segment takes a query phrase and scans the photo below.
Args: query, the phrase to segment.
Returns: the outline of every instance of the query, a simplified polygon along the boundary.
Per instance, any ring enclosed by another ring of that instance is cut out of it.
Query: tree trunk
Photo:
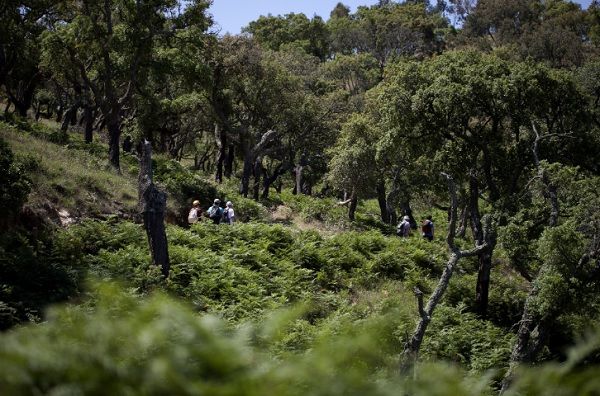
[[[290,166],[282,163],[277,166],[273,172],[273,174],[269,176],[263,168],[263,187],[262,198],[267,199],[269,195],[269,190],[271,185],[277,181],[280,176],[284,174],[289,170]],[[281,191],[281,183],[276,185],[276,190],[279,194]]]
[[[410,205],[410,201],[407,199],[401,202],[402,214],[409,217],[410,224],[412,229],[417,229],[417,223],[413,216],[412,209]]]
[[[235,147],[233,144],[229,144],[229,146],[224,166],[224,176],[229,179],[232,176],[233,172],[233,166],[235,155]]]
[[[414,292],[417,296],[420,319],[410,340],[406,343],[400,365],[400,371],[406,374],[409,370],[416,362],[418,355],[425,333],[434,311],[441,300],[447,288],[455,266],[462,257],[468,257],[479,254],[483,250],[487,248],[485,244],[468,251],[461,251],[454,243],[456,228],[457,206],[456,187],[453,179],[448,175],[443,174],[447,179],[451,201],[450,218],[446,240],[449,249],[451,253],[447,263],[435,289],[431,295],[425,307],[423,307],[423,294],[417,287]]]
[[[242,138],[242,145],[244,152],[244,164],[240,186],[240,194],[246,197],[248,196],[250,179],[253,170],[254,164],[258,156],[262,156],[263,152],[267,149],[270,144],[275,141],[277,137],[277,133],[272,130],[268,130],[261,138],[261,139],[254,147],[250,148],[244,138]]]
[[[41,112],[41,108],[42,104],[38,102],[34,105],[35,115],[35,120],[36,122],[39,121],[40,116]]]
[[[253,193],[253,198],[255,201],[259,201],[260,185],[261,178],[262,172],[262,157],[260,156],[256,158],[253,169],[254,178]]]
[[[109,142],[109,162],[112,167],[120,173],[120,145],[119,147],[120,139],[120,122],[118,114],[112,113],[107,118],[107,126]]]
[[[59,124],[62,120],[64,111],[64,107],[61,103],[57,108],[56,113],[56,117],[55,121]]]
[[[457,232],[457,237],[461,238],[465,238],[469,215],[468,205],[464,204],[462,210],[461,209],[460,221]]]
[[[166,236],[164,221],[164,213],[166,206],[167,194],[159,190],[153,183],[152,178],[151,144],[146,140],[142,146],[142,152],[140,158],[140,171],[138,179],[139,187],[139,199],[140,211],[143,217],[144,226],[147,236],[153,264],[161,267],[161,271],[164,277],[168,277],[170,266],[168,251],[168,244]]]
[[[474,240],[476,245],[480,245],[483,244],[483,231],[481,227],[479,207],[479,192],[478,181],[474,175],[470,176],[469,186],[470,196],[469,201],[472,231]],[[478,278],[476,286],[476,294],[475,303],[477,312],[484,318],[487,308],[489,284],[489,273],[488,262],[480,254],[479,259]]]
[[[376,186],[377,198],[380,210],[381,218],[382,223],[389,223],[389,214],[388,210],[386,196],[385,183],[382,179]]]
[[[294,168],[295,174],[295,186],[293,191],[294,195],[299,194],[301,194],[302,190],[302,173],[303,167],[300,163]]]
[[[19,85],[16,93],[11,92],[7,87],[6,92],[8,95],[10,100],[14,105],[18,113],[21,117],[26,118],[28,111],[32,106],[35,90],[38,84],[41,79],[41,72],[37,72],[27,81],[20,81],[18,85]]]
[[[349,219],[351,222],[355,221],[355,214],[357,207],[358,202],[358,198],[355,190],[353,190],[351,196],[350,200],[348,213]]]
[[[94,112],[91,106],[88,105],[84,107],[84,122],[85,126],[84,133],[84,139],[86,144],[92,143],[93,141]]]
[[[524,362],[531,362],[538,352],[543,344],[543,338],[546,333],[546,316],[535,315],[537,303],[536,302],[539,291],[534,282],[534,284],[525,302],[524,310],[519,325],[519,329],[517,335],[517,340],[513,348],[509,367],[503,379],[500,394],[503,394],[509,387],[513,380],[517,367]],[[551,206],[551,212],[549,216],[549,227],[557,227],[560,211],[556,187],[552,182],[548,176],[544,168],[541,167],[539,155],[539,145],[543,137],[539,133],[534,123],[532,122],[532,129],[536,137],[534,141],[532,150],[536,166],[538,169],[538,176],[541,180],[545,188],[543,193],[546,198],[550,200]],[[544,272],[546,267],[543,263],[535,279],[540,277]]]
[[[253,162],[250,153],[246,153],[244,157],[244,163],[241,180],[240,189],[240,194],[244,197],[248,197],[250,179],[252,172],[252,168]]]
[[[79,107],[79,103],[76,103],[69,107],[69,108],[65,114],[63,121],[61,125],[61,131],[63,132],[67,132],[69,124],[70,125],[72,125],[76,117],[77,111]]]
[[[218,123],[215,123],[215,128],[214,133],[215,139],[218,149],[216,164],[215,181],[222,184],[223,178],[223,166],[227,155],[226,150],[226,135],[225,130],[219,127]]]

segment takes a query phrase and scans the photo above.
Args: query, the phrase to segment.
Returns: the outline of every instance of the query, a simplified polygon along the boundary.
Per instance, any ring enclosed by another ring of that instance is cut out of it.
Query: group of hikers
[[[233,225],[235,221],[235,214],[232,201],[228,201],[223,209],[220,205],[221,201],[216,198],[206,212],[203,212],[199,200],[194,200],[188,216],[188,223],[193,224],[199,221],[203,215],[213,221],[214,224],[218,224],[225,223],[223,224]]]
[[[220,205],[220,199],[215,199],[212,205],[208,208],[206,212],[203,212],[199,200],[194,200],[188,215],[188,223],[193,224],[198,222],[203,216],[209,218],[215,224],[225,223],[223,224],[233,225],[235,221],[235,214],[232,201],[228,201],[223,209]],[[421,231],[422,237],[431,241],[434,239],[434,225],[431,214],[421,222]],[[402,238],[406,238],[410,236],[412,227],[409,216],[404,216],[402,220],[397,226],[397,230],[396,234]]]
[[[431,241],[433,240],[434,236],[434,224],[432,220],[432,216],[430,214],[422,221],[421,226],[421,231],[422,237]],[[403,238],[409,237],[411,232],[411,225],[409,216],[404,216],[402,220],[397,227],[397,235]]]

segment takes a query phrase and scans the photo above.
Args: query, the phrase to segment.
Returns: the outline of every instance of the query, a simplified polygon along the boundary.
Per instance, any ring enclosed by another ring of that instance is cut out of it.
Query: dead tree
[[[140,169],[138,180],[139,209],[142,216],[144,225],[147,235],[153,264],[161,267],[161,271],[164,276],[168,278],[170,265],[168,251],[168,246],[165,229],[164,220],[164,215],[167,197],[166,193],[158,189],[153,183],[152,178],[151,144],[146,140],[142,145],[140,160]]]
[[[457,214],[457,208],[458,204],[455,183],[451,176],[444,173],[442,175],[447,179],[450,198],[451,202],[450,219],[446,241],[450,252],[450,256],[442,274],[435,289],[431,295],[426,305],[424,305],[423,298],[423,292],[415,287],[415,294],[417,298],[420,319],[416,327],[410,340],[406,343],[401,361],[400,371],[405,374],[413,367],[416,362],[418,355],[425,333],[434,311],[441,300],[447,288],[455,267],[459,260],[464,257],[469,257],[477,255],[489,247],[485,243],[467,251],[460,250],[455,244],[454,240],[456,232]],[[492,224],[485,215],[485,225]],[[484,232],[488,232],[487,227],[484,227]]]

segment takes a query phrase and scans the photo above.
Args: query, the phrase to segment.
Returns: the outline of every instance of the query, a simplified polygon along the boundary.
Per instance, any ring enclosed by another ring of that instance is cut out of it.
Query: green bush
[[[466,311],[464,306],[452,307],[441,305],[436,310],[429,327],[422,348],[422,356],[428,359],[443,359],[458,363],[472,371],[482,373],[493,368],[502,368],[507,366],[512,348],[513,335],[490,323],[479,319],[473,314]]]
[[[15,161],[15,157],[5,141],[0,138],[0,207],[2,207],[2,215],[0,215],[0,221],[18,212],[23,204],[26,200],[30,190],[31,184],[30,180],[25,172],[34,165],[30,160],[26,160],[20,164]]]
[[[248,324],[238,329],[230,330],[221,322],[210,316],[199,317],[187,307],[165,297],[157,296],[141,301],[113,287],[103,286],[95,296],[93,306],[88,308],[71,307],[53,310],[49,322],[41,326],[22,328],[0,337],[0,392],[11,395],[42,394],[135,394],[288,395],[394,395],[409,389],[413,395],[432,395],[431,390],[441,386],[435,381],[411,383],[397,376],[393,359],[386,359],[385,351],[391,348],[381,334],[388,333],[394,325],[391,315],[350,327],[345,320],[338,320],[335,333],[317,331],[305,320],[292,313],[275,314],[259,325]],[[485,380],[464,379],[460,371],[452,371],[454,375],[440,376],[444,389],[453,389],[444,394],[476,395],[486,390]],[[275,359],[268,350],[277,345],[285,345],[288,352]],[[300,354],[293,351],[309,351]]]
[[[49,235],[39,232],[35,235],[14,229],[13,232],[0,234],[0,329],[5,329],[24,321],[39,321],[43,316],[43,310],[50,304],[66,300],[78,294],[86,273],[85,269],[81,264],[81,255],[76,246],[66,245],[60,235]]]

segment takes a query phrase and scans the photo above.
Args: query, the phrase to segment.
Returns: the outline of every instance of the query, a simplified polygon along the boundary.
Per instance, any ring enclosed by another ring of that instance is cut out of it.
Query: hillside
[[[332,10],[322,15],[298,13],[292,0],[277,1],[281,15],[272,10],[243,26],[241,34],[225,34],[215,19],[220,5],[211,0],[122,0],[34,1],[4,0],[0,8],[0,395],[485,395],[597,395],[600,384],[600,0],[585,8],[570,0],[381,0],[357,7],[320,1]]]
[[[23,130],[5,123],[0,123],[0,138],[4,139],[22,164],[32,182],[32,188],[23,210],[31,223],[50,223],[67,225],[85,218],[104,218],[115,215],[130,218],[135,214],[137,203],[137,181],[135,176],[129,173],[118,174],[106,167],[103,157],[106,147],[99,144],[89,147],[84,146],[80,138],[74,134],[61,139],[59,132],[42,124],[21,124],[29,130]]]
[[[90,287],[85,279],[118,282],[139,298],[161,291],[184,303],[200,315],[216,315],[235,328],[243,324],[257,326],[280,309],[296,307],[276,321],[277,336],[267,342],[269,353],[282,358],[313,349],[327,339],[345,340],[343,346],[361,360],[366,347],[378,355],[381,364],[391,370],[397,362],[394,351],[401,350],[418,317],[413,288],[432,291],[448,257],[441,235],[432,243],[415,234],[407,239],[384,235],[377,226],[369,231],[364,221],[357,231],[351,231],[342,219],[344,210],[331,212],[332,202],[320,203],[311,197],[299,198],[284,192],[273,197],[273,214],[263,209],[262,215],[231,227],[201,222],[187,230],[174,224],[167,228],[172,271],[167,282],[150,262],[144,232],[140,225],[130,222],[127,215],[107,216],[102,211],[118,210],[126,214],[134,214],[135,200],[129,194],[135,191],[134,176],[98,169],[100,165],[74,142],[58,144],[48,141],[47,132],[29,132],[3,124],[2,135],[22,163],[34,163],[25,168],[31,179],[31,192],[23,210],[24,216],[61,210],[78,215],[61,224],[67,228],[46,236],[46,245],[28,247],[34,255],[42,254],[46,259],[28,264],[37,276],[26,280],[10,276],[5,267],[3,279],[14,291],[3,296],[5,326],[18,318],[42,319],[42,301],[79,300],[86,294],[86,304],[106,304],[102,292]],[[527,287],[502,261],[497,261],[492,273],[495,280],[490,293],[489,322],[479,319],[469,311],[475,309],[471,297],[476,278],[477,263],[466,259],[453,281],[422,348],[422,359],[427,360],[447,359],[458,362],[466,370],[478,374],[507,364],[510,353],[512,323],[518,320]],[[370,337],[364,346],[355,345],[352,334],[363,326]],[[443,212],[436,212],[437,234],[444,233],[447,226]],[[34,306],[12,305],[25,296]],[[45,290],[27,290],[35,285],[53,285]],[[368,219],[370,215],[363,212],[368,206],[359,208],[359,216]],[[4,241],[3,255],[10,255],[10,246]],[[72,183],[87,174],[87,183]],[[58,349],[48,349],[47,354],[66,353]],[[319,352],[313,359],[328,359]],[[32,157],[39,152],[45,152],[44,157]],[[42,126],[32,123],[33,130]],[[42,196],[49,200],[45,207]],[[282,217],[282,208],[288,208]]]

